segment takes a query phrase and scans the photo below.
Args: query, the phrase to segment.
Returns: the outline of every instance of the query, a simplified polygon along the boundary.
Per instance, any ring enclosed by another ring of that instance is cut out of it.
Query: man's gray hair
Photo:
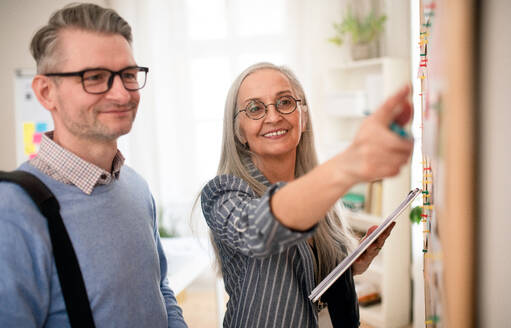
[[[131,46],[132,34],[130,26],[115,10],[88,3],[81,4],[70,4],[55,12],[50,18],[47,25],[44,26],[37,31],[32,39],[30,46],[31,53],[35,60],[37,65],[37,72],[40,74],[48,73],[49,69],[54,69],[58,60],[57,55],[58,49],[58,35],[61,30],[67,28],[74,28],[87,31],[111,34],[118,34],[124,37]]]

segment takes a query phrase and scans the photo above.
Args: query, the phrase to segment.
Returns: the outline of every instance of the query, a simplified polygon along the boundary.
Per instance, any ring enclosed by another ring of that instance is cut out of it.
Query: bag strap
[[[22,187],[30,196],[42,214],[46,217],[58,275],[71,327],[95,327],[91,309],[84,282],[75,252],[64,224],[60,215],[60,206],[56,198],[44,183],[34,175],[24,171],[16,170],[18,171],[6,172],[0,171],[0,181],[7,181],[15,183]]]

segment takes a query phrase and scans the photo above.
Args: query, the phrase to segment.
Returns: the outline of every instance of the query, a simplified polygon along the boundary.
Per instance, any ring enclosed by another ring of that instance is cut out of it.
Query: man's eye
[[[122,76],[124,80],[132,81],[136,81],[137,79],[137,71],[127,71],[122,73]]]
[[[106,79],[107,74],[103,72],[92,72],[83,76],[86,81],[94,82],[97,81],[102,81]]]
[[[101,75],[99,74],[95,74],[97,75],[87,76],[86,79],[92,81],[101,79]]]

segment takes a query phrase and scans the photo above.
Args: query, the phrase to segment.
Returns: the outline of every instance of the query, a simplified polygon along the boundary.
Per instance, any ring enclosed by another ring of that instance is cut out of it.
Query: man
[[[131,47],[131,28],[115,11],[90,4],[81,4],[66,7],[56,12],[45,26],[36,33],[31,44],[31,51],[37,63],[37,75],[33,81],[32,87],[39,101],[52,115],[55,129],[43,136],[38,155],[18,168],[34,174],[46,184],[60,202],[60,212],[74,247],[80,265],[96,327],[187,327],[166,278],[167,266],[157,230],[155,216],[155,206],[146,182],[129,167],[123,165],[124,158],[117,148],[117,138],[129,132],[135,117],[140,98],[139,91],[145,84],[147,68],[136,66]],[[27,194],[17,185],[10,183],[0,183],[0,327],[69,327],[69,321],[56,270],[46,221]]]

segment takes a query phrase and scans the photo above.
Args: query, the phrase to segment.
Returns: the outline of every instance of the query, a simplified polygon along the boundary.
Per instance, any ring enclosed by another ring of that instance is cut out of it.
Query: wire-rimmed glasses
[[[274,105],[275,108],[279,113],[284,115],[293,113],[297,107],[297,103],[303,101],[300,99],[296,99],[289,95],[285,95],[276,99],[275,103],[265,104],[261,101],[257,100],[251,100],[244,109],[240,110],[236,113],[234,119],[240,112],[245,112],[246,116],[251,119],[256,120],[262,119],[267,113],[269,105]]]

